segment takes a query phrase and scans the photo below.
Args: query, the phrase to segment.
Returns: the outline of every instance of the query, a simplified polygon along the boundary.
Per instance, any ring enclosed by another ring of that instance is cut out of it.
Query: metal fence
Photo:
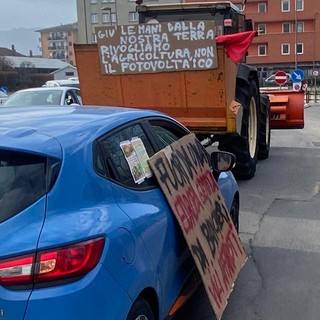
[[[305,93],[305,102],[308,103],[320,103],[320,88],[315,89],[313,88],[308,88],[306,92]]]

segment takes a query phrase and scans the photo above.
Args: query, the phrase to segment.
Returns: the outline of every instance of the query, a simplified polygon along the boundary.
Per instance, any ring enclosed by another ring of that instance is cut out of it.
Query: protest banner
[[[190,250],[201,276],[203,283],[217,319],[220,319],[225,308],[234,283],[239,272],[246,260],[245,252],[227,209],[221,192],[214,178],[210,167],[208,154],[194,134],[190,134],[162,150],[149,159],[149,164],[161,187],[183,232]]]
[[[174,22],[131,25],[123,25],[96,27],[95,29],[99,51],[100,62],[102,73],[112,75],[121,74],[147,73],[176,71],[185,70],[200,70],[217,68],[217,56],[213,21],[178,21]]]

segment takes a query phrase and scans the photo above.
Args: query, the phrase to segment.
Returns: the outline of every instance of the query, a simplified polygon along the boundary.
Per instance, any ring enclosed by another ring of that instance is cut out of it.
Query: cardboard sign
[[[215,38],[213,21],[179,21],[177,22],[157,23],[147,24],[110,26],[104,27],[95,27],[97,38],[100,60],[101,70],[103,74],[121,74],[150,73],[171,71],[211,69],[217,67],[217,59]]]
[[[227,303],[228,296],[232,290],[234,282],[246,259],[244,250],[227,209],[222,195],[210,169],[208,156],[204,148],[196,138],[194,134],[190,134],[162,150],[149,159],[149,163],[182,229],[192,255],[203,280],[204,286],[217,319],[220,319]]]

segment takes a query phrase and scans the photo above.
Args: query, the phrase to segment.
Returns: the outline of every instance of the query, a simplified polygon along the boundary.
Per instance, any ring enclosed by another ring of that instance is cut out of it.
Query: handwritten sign
[[[146,73],[163,72],[185,70],[192,70],[211,69],[217,67],[216,47],[213,21],[180,21],[175,22],[129,25],[125,25],[102,27],[96,27],[95,30],[97,37],[102,74],[121,74]]]
[[[208,156],[205,150],[194,134],[190,134],[162,150],[149,159],[149,163],[180,225],[203,281],[209,299],[217,318],[220,319],[224,310],[235,280],[246,258],[242,245],[227,209],[222,195],[210,169]]]

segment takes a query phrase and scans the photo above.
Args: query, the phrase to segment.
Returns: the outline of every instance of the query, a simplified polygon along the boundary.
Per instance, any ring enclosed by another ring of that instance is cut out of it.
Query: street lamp
[[[316,12],[313,16],[313,28],[314,26],[313,35],[314,33],[313,40],[313,50],[314,48],[313,57],[313,71],[315,68],[316,52],[316,22],[317,18],[316,18],[319,13],[320,12]]]
[[[313,16],[313,22],[314,27],[313,34],[314,34],[313,39],[313,62],[312,73],[314,77],[314,85],[315,101],[316,99],[316,90],[317,74],[317,70],[315,70],[316,51],[316,24],[317,16],[319,13],[320,12],[316,12]]]
[[[295,71],[297,68],[297,0],[295,0],[294,21],[295,21],[294,26],[295,29],[294,36],[295,52],[294,50],[295,56]]]

